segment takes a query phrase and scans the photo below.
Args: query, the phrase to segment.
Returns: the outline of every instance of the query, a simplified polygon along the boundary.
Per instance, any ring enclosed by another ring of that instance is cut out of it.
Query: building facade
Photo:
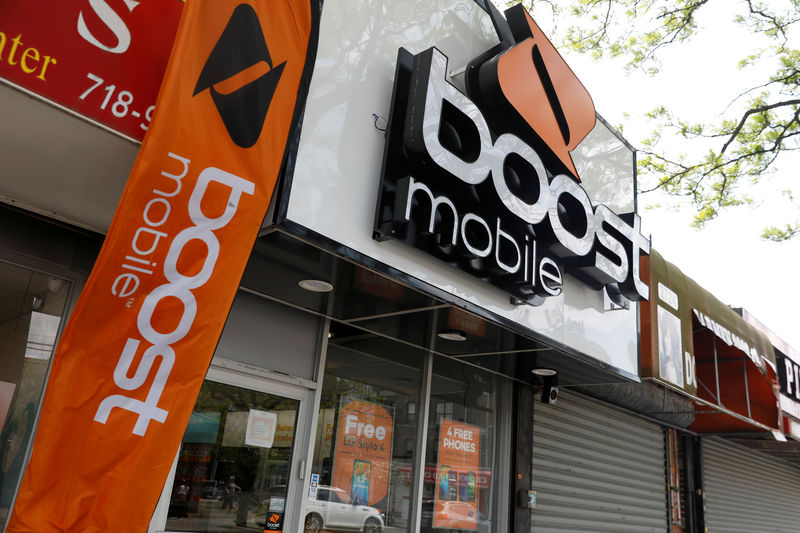
[[[503,13],[481,0],[352,3],[330,0],[321,7],[315,62],[299,127],[293,130],[277,187],[186,429],[158,501],[150,509],[150,532],[305,531],[637,531],[729,531],[737,517],[733,490],[749,479],[767,501],[781,503],[800,483],[797,467],[757,451],[754,443],[790,435],[774,392],[782,357],[762,334],[738,330],[747,322],[677,275],[657,277],[672,268],[650,250],[636,214],[635,152],[594,110],[588,94],[529,16],[518,7]],[[0,27],[0,197],[0,308],[2,455],[0,522],[8,519],[30,454],[54,348],[91,271],[150,119],[182,4],[167,0],[138,7],[70,7],[63,7],[68,25],[43,26],[23,2],[11,1]],[[781,531],[791,512],[774,522],[774,507],[748,497],[759,518],[744,531]],[[729,477],[732,460],[740,477]],[[771,482],[782,467],[783,482]]]

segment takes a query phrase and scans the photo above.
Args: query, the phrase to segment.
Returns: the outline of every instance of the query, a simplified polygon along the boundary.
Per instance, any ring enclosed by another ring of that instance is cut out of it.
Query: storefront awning
[[[650,277],[651,301],[642,304],[642,375],[689,396],[695,403],[697,417],[689,429],[702,433],[722,433],[780,432],[782,427],[776,387],[775,355],[771,344],[765,335],[662,257],[657,251],[651,251],[650,258],[644,258],[643,272]]]

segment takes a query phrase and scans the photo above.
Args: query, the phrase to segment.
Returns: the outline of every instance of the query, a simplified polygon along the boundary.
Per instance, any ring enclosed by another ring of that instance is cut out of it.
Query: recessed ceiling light
[[[437,337],[447,340],[454,341],[458,341],[458,342],[467,340],[466,334],[459,330],[451,329],[446,330],[442,330],[437,333]]]
[[[535,368],[531,371],[534,375],[541,376],[553,376],[557,374],[557,371],[553,369],[549,368]]]
[[[334,288],[333,285],[328,282],[320,280],[312,279],[306,279],[298,282],[299,286],[304,289],[312,292],[323,293],[331,292]]]

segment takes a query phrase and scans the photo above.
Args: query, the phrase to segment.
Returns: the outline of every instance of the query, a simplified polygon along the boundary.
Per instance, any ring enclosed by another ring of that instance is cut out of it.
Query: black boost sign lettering
[[[521,106],[518,93],[509,90],[509,77],[502,74],[503,55],[529,43],[525,40],[467,69],[469,97],[447,82],[447,58],[435,47],[414,56],[403,48],[398,54],[392,110],[390,115],[374,235],[377,240],[395,238],[435,256],[508,292],[516,303],[542,304],[544,298],[561,294],[565,271],[598,291],[605,286],[618,301],[648,299],[649,289],[639,277],[639,255],[649,253],[649,240],[640,234],[640,219],[635,213],[619,216],[603,205],[594,205],[579,183],[567,151],[570,122],[584,133],[572,142],[576,145],[594,126],[594,111],[590,101],[592,120],[587,130],[585,102],[582,118],[574,119],[558,100],[558,90],[547,76],[543,101],[552,120],[558,147],[546,143],[547,127],[530,126],[537,116],[527,102]],[[510,95],[506,104],[521,111],[506,121],[489,105],[478,106],[475,102],[496,101],[504,94]],[[532,57],[530,69],[541,74],[546,65]],[[530,17],[521,8],[514,11],[518,17]],[[486,76],[486,69],[496,69],[494,76]]]

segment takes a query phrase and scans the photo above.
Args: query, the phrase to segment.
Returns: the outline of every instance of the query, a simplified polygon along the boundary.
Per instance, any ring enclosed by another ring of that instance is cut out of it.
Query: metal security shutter
[[[703,480],[706,496],[706,524],[710,533],[756,533],[778,532],[797,533],[800,529],[800,471],[785,462],[765,456],[753,450],[716,438],[702,439]]]
[[[532,511],[532,531],[536,533],[594,533],[603,532],[626,533],[663,533],[667,531],[667,518],[664,435],[661,427],[581,395],[561,391],[557,404],[552,406],[537,402],[534,411],[533,464],[533,488],[537,493],[537,506]]]

